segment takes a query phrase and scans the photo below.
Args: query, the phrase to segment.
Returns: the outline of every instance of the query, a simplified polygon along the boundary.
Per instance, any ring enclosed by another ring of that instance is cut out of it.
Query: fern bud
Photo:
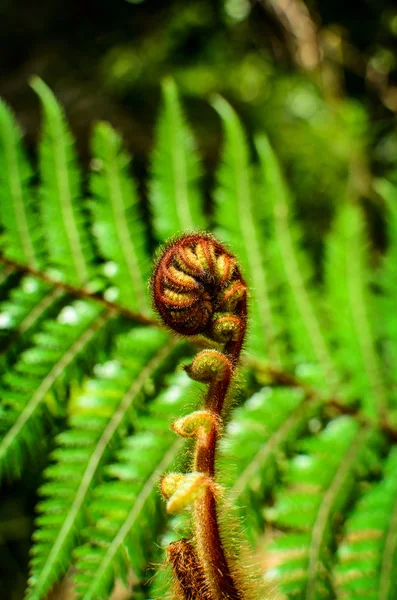
[[[179,473],[168,473],[162,477],[160,484],[160,490],[165,499],[169,499],[174,493],[183,479],[184,475]]]
[[[245,300],[246,287],[235,259],[218,241],[208,234],[194,234],[183,236],[175,240],[165,249],[158,262],[152,278],[152,290],[154,306],[166,325],[178,333],[185,335],[205,334],[211,338],[212,328],[212,319],[215,312],[224,311],[246,313]]]
[[[212,349],[208,349],[202,351],[196,355],[191,364],[185,367],[186,371],[191,378],[196,381],[207,383],[224,380],[229,377],[232,369],[231,363],[227,356],[216,350]]]
[[[217,315],[212,324],[212,336],[215,341],[222,342],[226,342],[230,340],[236,341],[241,334],[241,327],[242,329],[241,321],[238,317],[232,314],[225,314],[219,313],[219,317]]]
[[[173,430],[179,435],[183,437],[192,437],[200,435],[200,433],[208,433],[213,430],[218,431],[220,426],[219,417],[215,414],[209,411],[201,410],[203,411],[196,411],[175,421],[172,425]]]
[[[177,485],[175,490],[168,500],[167,505],[167,511],[170,513],[175,514],[180,512],[192,504],[202,496],[208,487],[215,488],[213,480],[204,473],[192,472],[182,476]],[[172,489],[170,484],[169,489]],[[165,486],[168,488],[168,484]]]

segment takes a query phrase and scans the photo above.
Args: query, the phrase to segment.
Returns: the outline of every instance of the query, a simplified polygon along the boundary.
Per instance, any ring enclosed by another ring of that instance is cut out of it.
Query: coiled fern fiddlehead
[[[193,470],[188,474],[171,473],[164,476],[161,483],[162,494],[167,500],[167,510],[171,513],[176,513],[188,506],[193,505],[193,541],[183,539],[170,545],[167,552],[176,579],[179,596],[184,599],[207,600],[243,600],[245,595],[234,575],[235,570],[225,550],[220,533],[217,497],[220,489],[215,480],[215,463],[217,443],[222,426],[222,414],[226,397],[237,367],[246,331],[247,317],[247,289],[236,260],[213,236],[199,233],[181,236],[168,245],[158,260],[152,279],[153,304],[165,324],[174,331],[185,336],[201,334],[220,345],[221,351],[210,348],[200,352],[185,370],[192,379],[208,384],[203,408],[176,421],[172,427],[178,435],[195,438]]]

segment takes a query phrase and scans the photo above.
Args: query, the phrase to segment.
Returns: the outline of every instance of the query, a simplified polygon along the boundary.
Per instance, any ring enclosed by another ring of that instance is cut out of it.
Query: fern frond
[[[345,526],[344,535],[342,540],[338,547],[338,563],[335,570],[336,585],[338,590],[338,598],[352,600],[392,600],[397,597],[397,581],[395,574],[397,567],[397,449],[393,448],[386,462],[384,472],[384,478],[373,486],[360,498]]]
[[[248,348],[256,354],[262,356],[266,354],[276,367],[280,365],[281,359],[277,341],[278,326],[270,295],[270,285],[265,268],[265,260],[269,258],[261,220],[261,202],[256,202],[254,198],[248,147],[240,121],[231,106],[219,96],[214,102],[214,106],[222,118],[225,130],[225,139],[220,168],[217,175],[218,186],[215,192],[215,220],[218,235],[228,243],[240,260],[252,294],[251,313],[252,322],[248,338]]]
[[[4,228],[4,238],[1,243],[6,257],[34,268],[39,267],[42,257],[40,225],[38,215],[34,209],[32,193],[30,186],[33,175],[32,169],[29,163],[22,144],[22,135],[10,109],[0,99],[0,223]]]
[[[380,276],[381,292],[380,296],[378,300],[379,312],[384,316],[381,320],[381,333],[385,350],[384,355],[386,370],[385,375],[390,383],[389,389],[391,393],[389,395],[393,401],[394,409],[397,403],[397,372],[395,366],[397,362],[397,321],[395,308],[396,304],[397,274],[397,185],[385,180],[380,180],[376,182],[376,191],[382,196],[386,203],[386,219],[388,246],[386,255],[384,259]]]
[[[154,231],[157,239],[161,242],[176,234],[204,228],[207,223],[203,213],[203,202],[198,185],[201,174],[200,161],[195,148],[195,143],[189,128],[184,119],[176,85],[172,79],[168,78],[163,82],[163,103],[157,126],[156,141],[152,159],[150,190],[150,198],[153,217]]]
[[[95,369],[101,374],[96,378],[86,381],[81,393],[74,397],[70,427],[57,437],[58,448],[51,455],[56,462],[45,471],[46,482],[39,491],[45,498],[39,505],[41,515],[37,520],[37,529],[34,535],[36,542],[32,550],[30,587],[28,595],[29,600],[40,600],[64,572],[71,561],[72,551],[76,545],[78,533],[86,523],[85,515],[93,487],[97,481],[102,466],[126,430],[127,425],[136,420],[136,404],[141,401],[145,390],[161,366],[168,361],[175,344],[164,332],[144,328],[135,330],[119,339],[118,346],[109,362]]]
[[[330,570],[333,560],[332,550],[335,539],[335,527],[338,515],[342,515],[352,496],[357,479],[363,477],[376,468],[382,441],[378,433],[364,428],[360,428],[357,421],[349,417],[339,417],[333,421],[316,437],[306,439],[299,445],[305,453],[297,456],[290,463],[286,489],[281,489],[277,495],[275,505],[267,511],[267,516],[277,527],[288,530],[270,547],[270,558],[278,565],[267,574],[268,578],[280,582],[280,590],[295,598],[310,600],[321,600],[333,597]]]
[[[351,204],[346,204],[341,211],[329,239],[327,246],[326,274],[327,294],[332,322],[332,327],[337,345],[336,355],[341,372],[347,375],[350,396],[361,400],[365,413],[372,418],[384,416],[387,401],[380,362],[377,352],[374,328],[375,303],[369,287],[368,258],[367,248],[368,242],[365,233],[363,218],[359,208]]]
[[[100,307],[88,302],[77,301],[72,305],[64,307],[56,320],[45,321],[41,331],[34,335],[34,345],[23,353],[13,369],[4,375],[1,393],[4,409],[0,416],[0,474],[6,472],[10,475],[19,476],[23,468],[26,449],[39,449],[44,436],[43,410],[45,404],[49,399],[48,393],[53,391],[52,397],[63,396],[62,391],[72,378],[71,367],[76,364],[76,360],[91,347],[101,331],[105,328],[112,316]],[[92,351],[91,360],[96,355]]]
[[[95,200],[91,203],[94,220],[94,233],[103,256],[111,262],[110,266],[115,272],[112,280],[119,291],[117,299],[123,305],[140,312],[148,312],[146,286],[150,263],[146,246],[146,238],[138,205],[138,199],[134,184],[128,172],[130,158],[122,148],[121,138],[108,123],[97,123],[94,131],[92,143],[93,150],[92,173],[90,181],[90,188]]]
[[[184,442],[176,439],[169,427],[171,411],[186,410],[186,406],[192,402],[197,403],[197,386],[191,383],[183,372],[172,376],[169,385],[150,406],[149,416],[136,420],[136,434],[126,439],[118,455],[118,461],[108,467],[106,472],[111,479],[97,488],[96,497],[90,508],[91,526],[86,532],[89,542],[78,549],[75,579],[78,597],[87,600],[99,600],[108,596],[117,575],[125,579],[125,574],[128,569],[132,569],[138,578],[142,577],[159,527],[164,518],[160,506],[160,497],[158,491],[159,476],[172,468]]]
[[[89,281],[93,271],[92,263],[93,252],[85,222],[85,216],[82,205],[81,179],[73,146],[73,139],[67,126],[63,111],[52,92],[43,81],[36,77],[32,81],[31,85],[39,96],[44,110],[44,120],[39,151],[41,184],[40,189],[42,219],[47,240],[47,247],[50,261],[70,283],[83,286]]]
[[[335,390],[339,379],[327,342],[326,337],[321,327],[313,296],[308,290],[308,282],[312,279],[311,267],[307,258],[299,246],[301,235],[296,224],[293,224],[290,214],[290,202],[289,193],[276,157],[267,138],[263,135],[256,139],[256,146],[260,160],[262,185],[272,217],[277,250],[287,286],[287,301],[290,312],[289,323],[293,344],[299,360],[313,362],[321,367],[320,380],[328,384],[331,390]]]
[[[25,345],[45,318],[59,306],[59,301],[63,294],[58,288],[51,289],[48,285],[30,276],[25,276],[17,286],[11,290],[9,298],[0,303],[0,365],[5,365],[22,348],[19,342],[22,338]]]
[[[279,458],[305,429],[309,420],[320,412],[321,402],[306,397],[302,390],[291,388],[262,388],[233,413],[232,419],[227,428],[220,447],[221,454],[218,466],[219,472],[224,474],[225,488],[230,490],[229,497],[232,504],[239,503],[247,532],[252,542],[263,528],[261,509],[266,492],[274,486],[277,480],[277,463]]]

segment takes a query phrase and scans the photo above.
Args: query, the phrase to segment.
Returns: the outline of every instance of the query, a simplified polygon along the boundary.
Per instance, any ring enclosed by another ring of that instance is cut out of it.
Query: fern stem
[[[53,278],[44,272],[19,263],[9,259],[3,255],[0,255],[0,262],[10,268],[22,273],[31,275],[53,287],[66,292],[73,296],[91,300],[107,309],[111,312],[115,312],[138,323],[159,327],[159,322],[155,319],[140,313],[137,313],[119,304],[106,300],[100,293],[90,293],[87,289],[76,287],[65,282]]]

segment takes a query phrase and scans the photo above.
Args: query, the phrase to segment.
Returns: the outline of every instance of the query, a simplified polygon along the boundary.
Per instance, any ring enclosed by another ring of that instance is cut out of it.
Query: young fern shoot
[[[170,545],[167,550],[168,558],[173,570],[178,596],[182,600],[243,600],[246,596],[243,586],[235,577],[236,569],[225,549],[220,532],[218,498],[221,491],[215,480],[215,460],[218,440],[222,426],[222,414],[226,397],[237,367],[246,331],[247,317],[246,286],[235,258],[212,235],[200,233],[184,235],[171,242],[160,256],[152,280],[153,303],[165,324],[174,331],[185,336],[201,334],[219,344],[222,351],[211,348],[201,351],[186,368],[186,372],[194,380],[208,384],[204,407],[174,422],[173,429],[179,436],[195,438],[193,470],[188,474],[170,473],[164,476],[161,483],[161,493],[167,499],[167,512],[176,513],[192,505],[193,540],[183,539]]]

